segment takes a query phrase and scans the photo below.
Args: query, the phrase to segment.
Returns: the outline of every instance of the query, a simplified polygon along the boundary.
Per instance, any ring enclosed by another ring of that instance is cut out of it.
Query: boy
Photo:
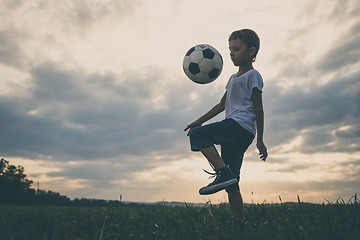
[[[234,32],[230,35],[229,40],[230,57],[234,64],[238,68],[238,72],[231,76],[226,86],[226,91],[218,104],[198,119],[186,127],[184,131],[189,130],[190,142],[192,151],[200,151],[207,159],[215,171],[216,177],[214,181],[207,186],[200,189],[199,192],[202,195],[212,194],[224,189],[228,192],[228,197],[234,221],[244,225],[244,211],[243,202],[238,183],[240,176],[240,171],[245,151],[252,142],[257,132],[257,146],[261,160],[265,161],[268,155],[266,146],[263,141],[264,119],[262,101],[262,95],[263,81],[259,72],[253,68],[252,64],[255,60],[260,46],[260,41],[256,33],[249,29],[243,29]],[[217,115],[225,109],[225,120],[218,122],[202,126],[202,124]],[[221,158],[214,145],[215,144],[221,145]]]

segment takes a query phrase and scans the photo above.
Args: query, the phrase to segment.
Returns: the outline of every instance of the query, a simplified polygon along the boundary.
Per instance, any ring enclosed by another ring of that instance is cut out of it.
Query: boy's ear
[[[251,55],[255,55],[256,51],[256,48],[255,47],[251,47],[249,50],[249,54]]]

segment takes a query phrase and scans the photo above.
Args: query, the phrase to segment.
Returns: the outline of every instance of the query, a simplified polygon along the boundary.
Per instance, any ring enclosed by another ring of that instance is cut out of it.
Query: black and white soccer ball
[[[221,73],[223,66],[223,60],[221,54],[213,47],[207,44],[201,44],[193,47],[189,49],[184,58],[183,63],[183,69],[185,73],[192,81],[196,83],[203,84],[209,83],[213,81],[218,78]]]

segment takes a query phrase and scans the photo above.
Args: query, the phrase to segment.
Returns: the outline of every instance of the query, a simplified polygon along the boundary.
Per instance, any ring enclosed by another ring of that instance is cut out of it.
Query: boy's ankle
[[[215,171],[219,171],[229,168],[226,166],[222,166],[224,167],[216,168]]]

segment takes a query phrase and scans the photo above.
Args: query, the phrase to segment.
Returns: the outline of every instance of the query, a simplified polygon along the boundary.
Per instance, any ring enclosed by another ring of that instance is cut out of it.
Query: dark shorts
[[[254,135],[244,128],[238,124],[235,120],[229,118],[222,121],[213,123],[192,129],[190,133],[190,142],[192,151],[200,151],[201,149],[210,147],[216,145],[221,145],[221,157],[225,164],[229,166],[235,177],[239,180],[240,178],[240,170],[242,163],[244,154],[247,149],[254,139]]]

